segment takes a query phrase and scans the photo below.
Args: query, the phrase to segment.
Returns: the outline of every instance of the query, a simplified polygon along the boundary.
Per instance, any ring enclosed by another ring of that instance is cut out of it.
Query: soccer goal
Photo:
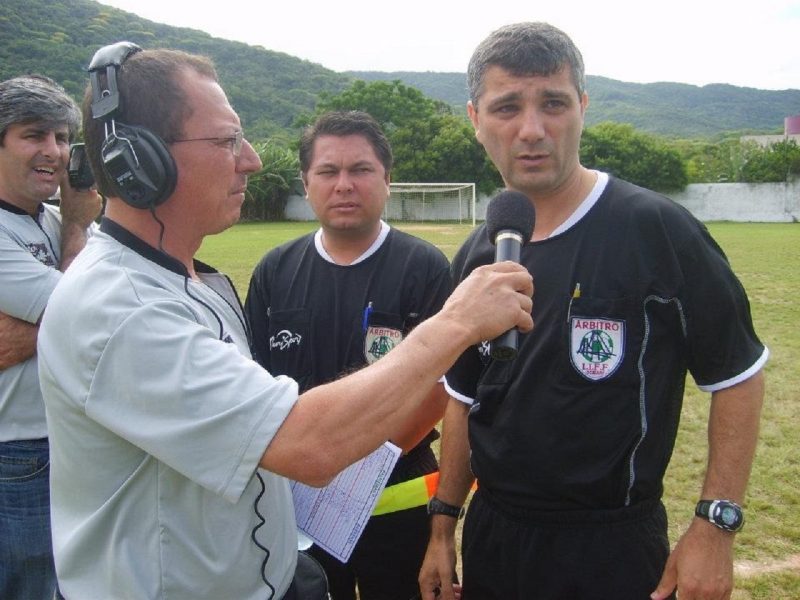
[[[431,221],[470,222],[475,226],[475,210],[476,196],[475,183],[390,183],[390,197],[386,204],[383,215],[384,220],[400,222]]]

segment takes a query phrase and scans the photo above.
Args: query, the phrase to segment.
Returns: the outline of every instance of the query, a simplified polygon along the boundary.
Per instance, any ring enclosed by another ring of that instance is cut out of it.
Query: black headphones
[[[173,193],[177,179],[177,167],[164,141],[146,128],[115,122],[120,103],[120,94],[117,85],[117,76],[122,63],[130,56],[142,50],[137,44],[123,41],[99,49],[94,55],[88,68],[92,91],[92,118],[104,120],[105,139],[101,148],[101,158],[104,171],[112,181],[119,197],[135,208],[150,209],[164,202]],[[104,69],[106,76],[106,87],[100,84],[99,72]]]

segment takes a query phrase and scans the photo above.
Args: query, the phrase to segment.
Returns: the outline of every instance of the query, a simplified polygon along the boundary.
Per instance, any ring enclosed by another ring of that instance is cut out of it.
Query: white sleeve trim
[[[444,385],[445,389],[451,397],[469,406],[470,406],[474,403],[474,399],[459,393],[449,386],[445,376],[444,381]]]
[[[718,383],[707,385],[698,385],[699,390],[706,392],[716,392],[731,387],[748,379],[760,370],[767,361],[769,354],[769,350],[765,346],[763,353],[753,365],[745,371],[733,377]]]

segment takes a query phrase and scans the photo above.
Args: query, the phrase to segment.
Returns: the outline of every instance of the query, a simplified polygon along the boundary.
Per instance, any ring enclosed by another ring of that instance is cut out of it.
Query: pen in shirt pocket
[[[576,282],[575,287],[570,298],[568,306],[567,318],[567,322],[569,322],[571,315],[571,309],[573,301],[581,296],[581,287],[579,282]]]
[[[370,315],[373,309],[373,305],[371,300],[364,309],[363,313],[362,328],[363,332],[366,333],[368,328],[369,320]]]

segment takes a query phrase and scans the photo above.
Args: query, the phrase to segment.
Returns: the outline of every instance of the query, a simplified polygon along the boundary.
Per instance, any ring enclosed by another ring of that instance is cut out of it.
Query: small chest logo
[[[293,346],[299,346],[303,337],[299,334],[293,333],[285,329],[280,331],[275,335],[270,337],[270,350],[287,351]]]
[[[368,364],[372,364],[391,350],[402,341],[403,337],[402,332],[396,329],[378,326],[369,326],[366,332],[364,346],[365,358]]]
[[[55,261],[49,254],[46,244],[42,243],[32,243],[28,244],[28,248],[32,255],[39,261],[46,266],[55,267],[56,265]]]
[[[573,365],[582,376],[593,381],[605,379],[612,375],[620,365],[624,356],[625,322],[620,320],[596,319],[580,317],[573,317],[571,321],[570,344],[570,356]]]

